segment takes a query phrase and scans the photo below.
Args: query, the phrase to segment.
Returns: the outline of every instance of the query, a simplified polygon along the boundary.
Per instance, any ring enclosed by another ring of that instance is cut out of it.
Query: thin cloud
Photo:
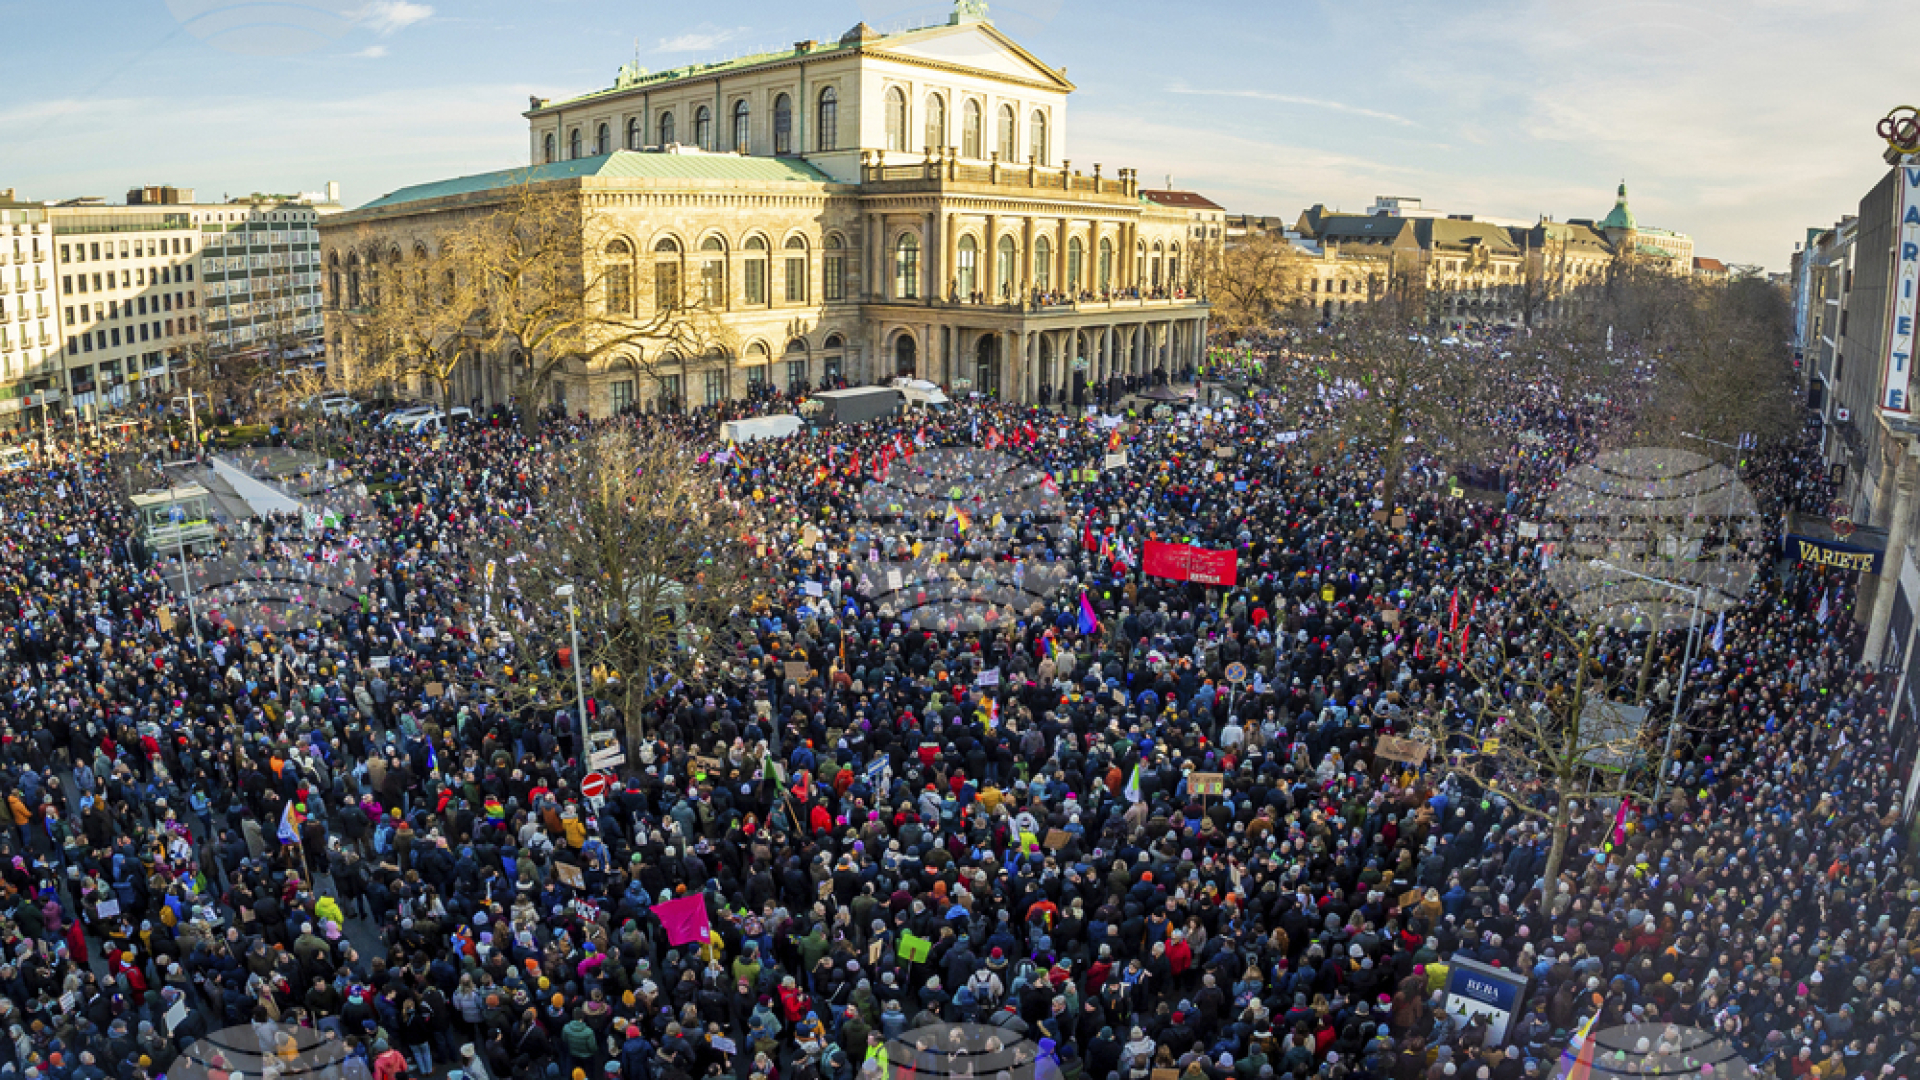
[[[352,54],[353,58],[370,59],[376,59],[383,58],[388,55],[388,48],[383,45],[374,45]]]
[[[358,25],[371,29],[382,36],[386,36],[428,19],[434,15],[434,8],[425,4],[414,3],[409,0],[374,0],[357,11],[354,21]]]
[[[710,52],[746,33],[746,27],[723,29],[704,24],[673,37],[661,39],[656,46],[655,52],[668,53]]]
[[[1414,121],[1391,113],[1324,99],[1249,90],[1208,90],[1194,89],[1179,82],[1167,87],[1168,94],[1245,99],[1316,108],[1369,118],[1404,126],[1416,126]]]

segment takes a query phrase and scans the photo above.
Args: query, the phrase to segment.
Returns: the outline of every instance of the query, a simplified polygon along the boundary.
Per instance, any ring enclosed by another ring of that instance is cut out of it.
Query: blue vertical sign
[[[1508,1031],[1519,1014],[1529,979],[1513,971],[1494,967],[1457,955],[1450,958],[1445,993],[1445,1008],[1448,1014],[1461,1024],[1469,1023],[1474,1017],[1485,1017],[1488,1033],[1486,1046],[1505,1045]]]
[[[1911,416],[1911,371],[1915,341],[1916,293],[1920,291],[1920,166],[1904,166],[1895,171],[1900,193],[1896,202],[1897,226],[1895,233],[1894,269],[1884,372],[1880,407],[1883,414]]]

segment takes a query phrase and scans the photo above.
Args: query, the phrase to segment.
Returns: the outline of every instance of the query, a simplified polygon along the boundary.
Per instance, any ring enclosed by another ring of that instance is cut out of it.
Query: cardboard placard
[[[562,884],[577,889],[585,888],[584,875],[580,867],[566,862],[554,862],[555,871]]]
[[[426,696],[430,698],[438,698],[442,696],[444,692],[444,687],[443,683],[433,682],[428,684],[425,689]]]
[[[1195,772],[1188,775],[1187,780],[1189,793],[1196,796],[1218,796],[1224,793],[1224,774],[1216,772],[1211,773]]]
[[[1401,617],[1401,612],[1395,608],[1386,608],[1381,611],[1381,616],[1384,622],[1390,626],[1395,626],[1399,624]]]
[[[1424,892],[1419,889],[1412,889],[1402,894],[1397,901],[1399,908],[1409,909],[1417,906],[1424,901]]]
[[[1150,1080],[1179,1080],[1179,1070],[1175,1069],[1166,1069],[1156,1068],[1151,1070],[1150,1076]]]
[[[170,608],[162,607],[157,610],[158,623],[162,632],[172,632],[175,627],[175,618]]]
[[[1375,756],[1383,759],[1417,765],[1425,761],[1431,749],[1427,744],[1392,735],[1381,735],[1376,742]]]
[[[1043,841],[1044,845],[1050,850],[1058,851],[1072,841],[1072,833],[1062,829],[1049,829]]]
[[[1372,513],[1372,520],[1380,524],[1388,524],[1391,515],[1386,510],[1377,510]]]
[[[1405,512],[1395,512],[1390,519],[1390,527],[1397,531],[1404,530],[1407,526],[1408,520]]]
[[[804,682],[811,676],[811,669],[808,663],[804,661],[783,661],[783,675],[788,680]]]
[[[719,758],[696,757],[692,759],[693,770],[696,776],[704,774],[710,779],[719,780],[722,770],[722,762]]]

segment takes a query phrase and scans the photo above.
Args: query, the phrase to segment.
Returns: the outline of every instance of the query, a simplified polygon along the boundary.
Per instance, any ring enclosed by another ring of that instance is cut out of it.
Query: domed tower
[[[1628,250],[1631,244],[1633,235],[1637,230],[1635,218],[1628,205],[1627,187],[1623,179],[1618,188],[1616,204],[1600,224],[1600,228],[1617,252]]]

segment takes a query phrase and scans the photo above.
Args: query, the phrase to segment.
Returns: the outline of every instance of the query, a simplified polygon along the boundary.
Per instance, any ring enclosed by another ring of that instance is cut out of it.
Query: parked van
[[[34,467],[35,462],[31,454],[23,448],[17,447],[5,447],[0,449],[0,473],[8,473],[27,470]]]
[[[455,427],[471,421],[473,415],[470,409],[463,407],[454,407],[449,414],[435,409],[419,417],[411,422],[407,429],[412,434],[418,435],[431,433],[435,434],[442,433],[447,430],[449,415]]]

